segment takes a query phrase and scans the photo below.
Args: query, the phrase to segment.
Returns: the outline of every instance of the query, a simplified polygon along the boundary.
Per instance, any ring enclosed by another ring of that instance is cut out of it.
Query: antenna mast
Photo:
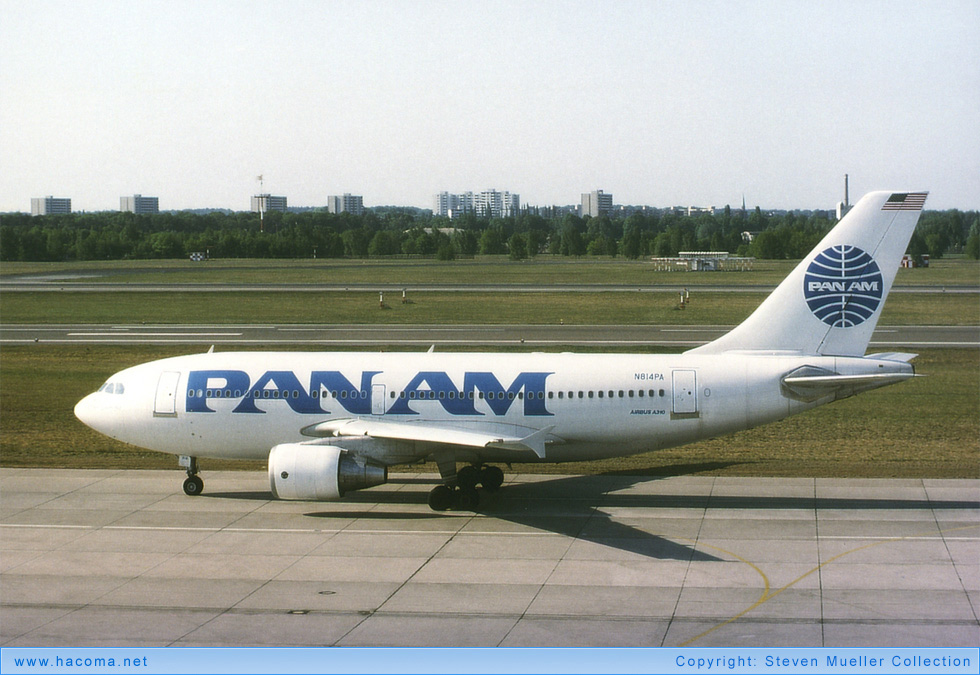
[[[264,232],[264,214],[266,203],[266,197],[263,190],[264,182],[264,175],[258,175],[257,179],[260,183],[260,190],[258,203],[260,219],[260,232]]]

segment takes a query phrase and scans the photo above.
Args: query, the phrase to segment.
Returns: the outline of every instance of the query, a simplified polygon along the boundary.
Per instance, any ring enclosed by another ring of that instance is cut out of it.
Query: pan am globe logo
[[[868,253],[857,247],[842,245],[831,247],[818,254],[808,267],[804,279],[804,294],[808,307],[815,316],[832,327],[845,328],[856,326],[870,318],[880,306],[883,292],[883,279],[878,265]]]

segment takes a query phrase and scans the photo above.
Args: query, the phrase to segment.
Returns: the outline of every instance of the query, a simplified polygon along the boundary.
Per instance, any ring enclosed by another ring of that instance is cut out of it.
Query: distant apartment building
[[[456,193],[441,192],[434,196],[433,209],[433,215],[451,218],[468,213],[476,213],[476,198],[473,192]]]
[[[268,194],[261,194],[252,196],[251,201],[251,212],[265,213],[271,211],[275,211],[286,212],[287,208],[287,198],[284,196],[275,196]]]
[[[453,215],[460,212],[459,195],[445,191],[435,195],[433,199],[433,213],[435,216],[448,217],[453,217]]]
[[[31,216],[37,216],[63,214],[70,214],[72,211],[70,198],[56,198],[51,196],[40,198],[31,198]]]
[[[581,198],[581,217],[587,216],[596,217],[602,215],[609,215],[613,209],[613,194],[604,193],[601,189],[587,193],[582,193]]]
[[[434,215],[452,218],[467,213],[474,213],[480,216],[495,218],[517,216],[520,210],[520,199],[518,194],[506,191],[487,190],[479,193],[470,192],[456,193],[442,192],[435,195],[433,203],[433,211]]]
[[[120,197],[120,211],[125,212],[130,212],[138,214],[155,214],[159,212],[158,197],[145,197],[139,194],[131,196],[124,196]]]
[[[327,197],[327,204],[328,212],[333,214],[346,213],[350,213],[354,215],[363,215],[364,211],[363,202],[363,197],[358,195],[353,195],[349,193],[345,193],[342,195],[332,195]]]

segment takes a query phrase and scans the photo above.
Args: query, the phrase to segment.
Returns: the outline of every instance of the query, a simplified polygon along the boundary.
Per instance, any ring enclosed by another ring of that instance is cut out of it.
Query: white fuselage
[[[102,389],[80,401],[75,413],[89,425],[107,435],[144,448],[181,455],[245,459],[265,459],[273,445],[310,440],[301,430],[335,419],[363,419],[436,426],[504,435],[516,428],[525,434],[551,426],[545,461],[556,462],[602,458],[664,448],[757,426],[813,407],[835,397],[800,402],[788,394],[780,378],[804,365],[836,372],[868,372],[874,362],[864,358],[761,355],[637,355],[437,353],[323,353],[253,352],[188,355],[148,363],[116,373]],[[479,449],[458,456],[461,461],[538,461],[530,450]],[[424,443],[416,443],[375,459],[392,464],[423,459],[431,449]]]

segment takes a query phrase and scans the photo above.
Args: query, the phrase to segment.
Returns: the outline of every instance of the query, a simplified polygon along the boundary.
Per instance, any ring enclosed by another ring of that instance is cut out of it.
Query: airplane
[[[182,489],[191,497],[203,491],[198,458],[266,459],[272,495],[283,500],[332,500],[388,481],[388,467],[434,461],[442,479],[428,494],[428,505],[435,511],[477,509],[481,491],[494,492],[505,482],[499,464],[595,460],[667,448],[756,427],[862,392],[913,378],[912,353],[864,355],[928,193],[879,191],[865,195],[743,323],[716,340],[679,354],[473,353],[271,352],[207,352],[158,360],[120,371],[75,406],[76,418],[102,434],[139,447],[177,455],[187,475]]]

